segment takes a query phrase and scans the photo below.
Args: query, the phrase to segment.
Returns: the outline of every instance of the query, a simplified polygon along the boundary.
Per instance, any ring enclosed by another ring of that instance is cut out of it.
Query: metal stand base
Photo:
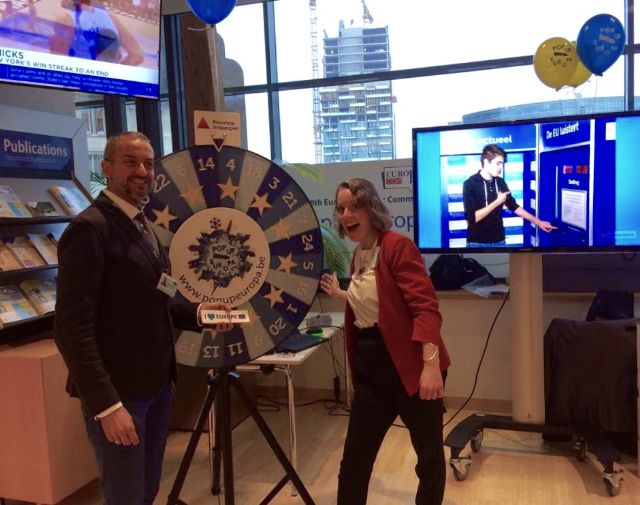
[[[220,400],[216,410],[216,445],[214,449],[214,477],[219,475],[221,458],[224,479],[225,505],[235,505],[234,492],[231,424],[230,413],[230,387],[233,386],[274,453],[285,470],[286,474],[260,504],[266,504],[270,502],[284,485],[290,480],[306,505],[315,505],[307,490],[268,426],[248,395],[240,381],[238,375],[227,369],[220,369],[209,376],[209,389],[196,425],[179,468],[174,484],[168,498],[167,505],[186,505],[179,496],[205,424],[209,416],[216,394],[220,389]],[[220,490],[216,479],[212,488],[212,494],[217,494]]]
[[[604,434],[595,430],[586,428],[581,429],[565,426],[556,426],[544,424],[531,424],[514,421],[510,416],[503,416],[479,414],[473,414],[462,421],[450,431],[443,444],[450,447],[451,453],[449,463],[453,470],[454,476],[459,482],[467,479],[471,462],[471,455],[463,456],[459,455],[469,442],[472,452],[478,452],[481,446],[484,429],[492,429],[540,433],[549,438],[560,436],[571,437],[577,436],[578,459],[585,462],[587,446],[604,468],[602,476],[607,491],[610,496],[618,495],[622,487],[622,470],[615,470],[613,464],[621,459],[621,454],[618,450]]]

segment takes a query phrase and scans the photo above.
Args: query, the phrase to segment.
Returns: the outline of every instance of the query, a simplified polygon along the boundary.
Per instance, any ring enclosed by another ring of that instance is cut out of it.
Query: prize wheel
[[[144,211],[162,245],[168,249],[172,267],[171,275],[177,282],[179,295],[193,302],[223,301],[234,309],[247,310],[249,322],[235,325],[231,332],[219,333],[205,326],[201,333],[182,331],[176,343],[177,362],[193,367],[214,368],[232,367],[252,360],[271,350],[297,328],[306,315],[314,299],[322,272],[322,238],[318,219],[306,195],[284,169],[267,159],[248,150],[230,146],[200,145],[173,153],[158,160],[155,165],[155,180]]]

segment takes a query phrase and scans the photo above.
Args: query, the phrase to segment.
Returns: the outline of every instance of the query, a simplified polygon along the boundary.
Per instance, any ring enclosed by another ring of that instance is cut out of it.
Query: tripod
[[[220,466],[219,450],[222,450],[222,458],[225,498],[225,505],[235,505],[234,494],[230,397],[230,387],[233,386],[284,469],[286,474],[265,498],[260,505],[269,503],[290,479],[306,505],[316,505],[298,475],[263,418],[251,400],[239,379],[238,374],[226,368],[221,368],[208,376],[208,391],[194,430],[191,436],[173,486],[169,495],[167,505],[187,505],[178,498],[183,485],[205,423],[208,417],[218,390],[220,390],[220,401],[216,408],[216,445],[214,456],[214,477],[217,482]],[[213,495],[219,493],[219,486],[215,482],[212,491]]]

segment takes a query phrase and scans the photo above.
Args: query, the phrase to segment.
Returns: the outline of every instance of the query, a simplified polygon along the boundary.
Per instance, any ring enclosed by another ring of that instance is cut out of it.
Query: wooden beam
[[[199,110],[220,111],[224,110],[224,89],[220,76],[217,53],[217,45],[215,26],[206,26],[191,12],[180,15],[180,26],[183,61],[183,77],[185,110],[189,145],[195,145],[193,118],[193,110]]]

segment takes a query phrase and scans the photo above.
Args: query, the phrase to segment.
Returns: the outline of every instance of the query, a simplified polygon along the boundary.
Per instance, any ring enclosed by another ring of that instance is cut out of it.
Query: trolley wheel
[[[469,469],[471,465],[471,460],[469,456],[465,457],[459,458],[454,458],[450,459],[449,463],[453,471],[454,478],[458,481],[462,481],[466,480],[469,474]]]
[[[623,481],[619,480],[615,483],[605,478],[603,478],[606,490],[609,496],[613,497],[618,496],[622,488]]]
[[[452,466],[454,478],[458,481],[462,481],[466,480],[469,474],[468,468],[463,471],[459,470]]]
[[[482,445],[483,435],[483,430],[478,430],[471,440],[470,441],[470,446],[473,452],[479,452]]]
[[[582,440],[578,442],[578,453],[577,457],[578,461],[583,462],[587,461],[587,445],[585,440]]]

